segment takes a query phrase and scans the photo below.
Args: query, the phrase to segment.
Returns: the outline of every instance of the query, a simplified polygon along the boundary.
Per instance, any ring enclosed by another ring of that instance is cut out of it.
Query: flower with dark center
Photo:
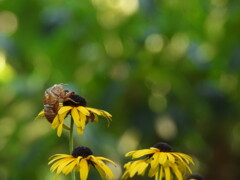
[[[69,97],[74,101],[69,100],[59,104],[59,109],[54,119],[53,120],[51,125],[52,129],[56,129],[57,127],[57,136],[61,136],[63,127],[64,128],[69,130],[71,129],[64,124],[64,119],[70,114],[76,126],[78,134],[81,135],[83,134],[85,127],[86,124],[91,121],[92,122],[98,122],[98,116],[102,116],[106,118],[108,120],[108,124],[110,124],[112,115],[106,111],[89,107],[86,107],[86,100],[82,97],[76,94],[74,94]],[[44,111],[41,111],[36,118],[36,119],[40,117],[44,117]]]
[[[81,156],[85,158],[86,157],[90,155],[93,155],[92,151],[88,148],[83,146],[78,146],[80,147],[75,148],[72,153],[72,156],[76,158],[79,156]]]
[[[187,173],[186,172],[192,173],[191,168],[187,165],[191,163],[194,164],[192,158],[189,156],[185,154],[177,152],[173,152],[171,146],[166,143],[161,142],[148,149],[144,149],[140,150],[132,151],[126,154],[125,156],[131,156],[133,160],[134,159],[138,159],[127,163],[124,165],[125,171],[122,177],[122,179],[126,179],[131,178],[135,175],[139,175],[144,176],[144,175],[149,166],[150,167],[149,169],[148,176],[151,177],[155,176],[155,180],[162,180],[165,176],[165,180],[169,180],[173,179],[174,174],[178,180],[183,180],[183,174]],[[139,159],[141,157],[144,159]]]
[[[169,144],[162,142],[156,144],[152,147],[158,148],[161,152],[172,152],[172,148]]]
[[[50,157],[50,160],[48,164],[52,164],[51,169],[50,167],[51,172],[57,171],[57,173],[55,179],[56,180],[58,179],[58,177],[61,173],[67,176],[70,172],[75,171],[80,173],[80,180],[86,180],[88,176],[90,168],[90,166],[93,166],[99,173],[102,179],[106,180],[107,179],[111,179],[115,178],[110,168],[106,165],[104,161],[110,162],[111,163],[116,166],[116,164],[112,161],[106,158],[102,157],[95,157],[92,152],[88,147],[80,146],[73,150],[72,155],[62,154],[57,154]]]
[[[199,174],[192,174],[188,176],[186,180],[205,180],[205,178]]]

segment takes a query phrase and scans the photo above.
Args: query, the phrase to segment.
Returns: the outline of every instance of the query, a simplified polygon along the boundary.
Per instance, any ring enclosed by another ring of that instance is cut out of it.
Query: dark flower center
[[[81,156],[85,158],[86,157],[90,155],[93,155],[92,151],[87,147],[82,146],[78,146],[80,147],[77,147],[73,150],[72,155],[73,157],[78,158],[76,157]]]
[[[161,142],[156,144],[155,143],[154,147],[157,148],[162,152],[172,152],[172,148],[169,144]]]
[[[187,180],[193,179],[198,180],[205,180],[201,175],[197,174],[191,174],[193,175],[189,175],[187,178]]]
[[[68,101],[63,102],[63,106],[71,106],[75,107],[80,106],[86,106],[87,104],[86,100],[82,97],[76,94],[74,94],[69,97],[69,98],[73,100],[73,101],[68,100]],[[74,101],[77,103],[72,102]]]

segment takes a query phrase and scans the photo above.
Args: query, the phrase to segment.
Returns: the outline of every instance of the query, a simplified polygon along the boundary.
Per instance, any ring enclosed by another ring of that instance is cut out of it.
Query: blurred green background
[[[43,107],[43,95],[46,88],[59,83],[66,83],[65,88],[76,92],[87,99],[88,106],[106,110],[113,115],[113,121],[108,129],[106,119],[101,118],[99,123],[88,123],[83,136],[78,136],[75,131],[75,146],[82,145],[90,147],[96,156],[103,156],[113,160],[120,165],[116,168],[112,168],[117,180],[122,172],[122,165],[130,159],[123,156],[128,151],[144,148],[148,148],[161,141],[170,143],[175,150],[192,155],[196,164],[193,168],[193,172],[202,174],[209,180],[240,180],[240,95],[239,73],[240,69],[240,5],[239,0],[189,0],[185,1],[173,0],[47,0],[20,1],[0,0],[0,117],[0,180],[17,180],[24,179],[45,180],[54,179],[55,174],[50,172],[47,163],[50,156],[57,153],[68,153],[68,134],[66,130],[60,139],[56,135],[56,131],[51,130],[49,123],[45,119],[33,120]],[[100,179],[96,172],[92,167],[90,179]],[[59,179],[70,179],[70,176],[61,175]],[[149,178],[134,177],[144,180]]]

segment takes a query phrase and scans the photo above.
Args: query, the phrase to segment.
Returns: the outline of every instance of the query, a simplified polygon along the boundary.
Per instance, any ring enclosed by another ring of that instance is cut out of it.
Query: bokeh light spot
[[[145,47],[149,52],[156,53],[160,52],[162,50],[164,43],[162,36],[159,34],[151,34],[146,38],[145,43]]]
[[[111,163],[106,163],[107,165],[112,171],[114,175],[114,179],[122,179],[120,178],[122,174],[122,171],[121,164],[115,161],[114,162],[118,165],[116,166],[115,166]]]
[[[221,88],[226,92],[231,92],[236,89],[236,88],[238,84],[238,78],[236,76],[228,74],[222,74],[220,78],[219,83],[220,88]]]
[[[155,112],[162,112],[167,106],[167,100],[165,96],[161,94],[153,94],[155,95],[151,95],[149,98],[149,101],[148,99],[150,109]]]
[[[15,74],[13,69],[10,65],[6,63],[6,56],[4,52],[0,51],[0,82],[8,82],[12,80]]]
[[[119,9],[121,9],[121,10],[124,14],[128,16],[133,14],[138,10],[139,4],[138,0],[119,0],[119,4],[118,5]]]
[[[121,40],[118,36],[110,36],[106,39],[105,44],[105,48],[108,55],[113,58],[116,58],[122,55],[123,51],[123,46]]]
[[[177,127],[173,119],[169,116],[161,116],[163,117],[159,117],[155,122],[155,125],[156,131],[160,138],[164,139],[165,140],[170,140],[176,137],[177,133]]]
[[[16,31],[18,26],[18,22],[17,18],[15,14],[9,11],[3,11],[1,12],[0,13],[0,32],[7,35],[11,35]]]
[[[120,138],[118,145],[118,151],[123,154],[124,154],[132,150],[136,149],[139,143],[140,138],[140,134],[139,133],[136,129],[130,128],[131,129],[127,129]]]
[[[122,62],[124,63],[118,63],[114,64],[110,73],[110,75],[112,79],[120,81],[125,80],[129,77],[129,73],[130,69],[128,65],[129,64]]]
[[[176,59],[182,56],[186,51],[189,45],[189,39],[187,35],[183,33],[179,32],[175,34],[172,38],[170,43],[169,48],[171,54],[174,58],[175,59]]]

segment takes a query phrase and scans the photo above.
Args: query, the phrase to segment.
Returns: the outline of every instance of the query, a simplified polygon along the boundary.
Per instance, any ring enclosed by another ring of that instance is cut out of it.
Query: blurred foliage
[[[102,118],[98,124],[94,123],[87,125],[86,130],[83,136],[76,136],[76,145],[84,145],[90,147],[95,155],[104,156],[118,163],[119,167],[113,169],[118,180],[121,173],[123,165],[128,159],[123,156],[127,151],[150,147],[156,143],[162,141],[170,143],[176,151],[187,153],[194,157],[196,164],[193,168],[194,173],[201,173],[209,180],[233,180],[240,179],[240,110],[239,82],[240,62],[240,8],[238,0],[193,0],[189,1],[165,0],[89,0],[82,1],[72,0],[35,0],[31,1],[23,0],[16,1],[0,0],[0,113],[0,180],[7,180],[30,179],[41,180],[54,179],[54,174],[49,172],[48,157],[57,153],[68,153],[68,134],[66,130],[61,138],[57,138],[56,132],[51,130],[50,125],[45,119],[33,120],[43,106],[43,95],[46,88],[58,83],[67,83],[66,88],[75,91],[87,99],[88,106],[106,110],[113,115],[113,121],[109,129],[106,121]],[[92,168],[90,179],[100,179]],[[70,177],[61,176],[60,179],[69,179]],[[134,179],[147,179],[137,177]]]

